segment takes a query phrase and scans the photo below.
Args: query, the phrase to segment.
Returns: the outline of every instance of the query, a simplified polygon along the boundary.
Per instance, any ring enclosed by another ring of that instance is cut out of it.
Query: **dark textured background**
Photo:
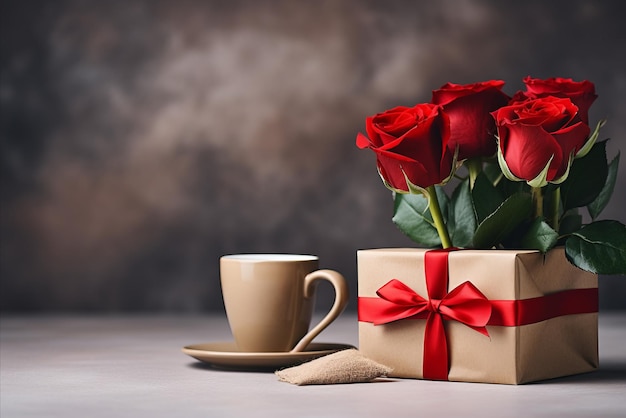
[[[590,111],[592,122],[604,117],[610,119],[601,136],[610,137],[609,156],[626,150],[626,13],[623,1],[512,1],[490,0],[428,1],[5,1],[1,2],[0,168],[1,172],[1,311],[203,311],[222,308],[219,284],[218,256],[231,252],[286,252],[319,254],[323,266],[345,272],[356,294],[355,251],[360,248],[413,245],[391,224],[392,200],[376,174],[373,153],[357,150],[353,141],[366,116],[396,105],[430,101],[430,91],[446,82],[467,83],[495,78],[507,80],[507,93],[523,88],[521,78],[560,76],[595,81],[599,98]],[[626,277],[601,277],[601,309],[626,308]],[[602,216],[626,222],[626,165],[623,160],[614,199]]]

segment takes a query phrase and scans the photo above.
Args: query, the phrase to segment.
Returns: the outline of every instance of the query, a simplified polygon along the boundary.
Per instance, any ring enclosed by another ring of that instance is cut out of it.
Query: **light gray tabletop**
[[[228,325],[224,315],[189,316],[111,317],[5,317],[1,319],[0,370],[0,414],[1,418],[22,417],[121,417],[129,416],[222,417],[413,417],[417,416],[572,417],[626,416],[626,315],[600,313],[600,370],[589,374],[518,386],[391,379],[374,383],[322,386],[296,386],[278,381],[273,373],[226,371],[211,368],[182,353],[181,348],[189,344],[230,340]],[[358,344],[357,323],[355,315],[345,314],[318,337],[317,341]]]

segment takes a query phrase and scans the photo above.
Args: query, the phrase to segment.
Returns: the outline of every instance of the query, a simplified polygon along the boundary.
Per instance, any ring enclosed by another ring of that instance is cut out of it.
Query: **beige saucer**
[[[353,346],[344,344],[322,343],[312,343],[307,347],[306,351],[298,352],[239,352],[234,342],[216,342],[212,343],[196,344],[187,346],[182,349],[182,352],[201,361],[209,364],[215,367],[233,369],[274,369],[296,365],[329,354],[345,349],[354,348]]]

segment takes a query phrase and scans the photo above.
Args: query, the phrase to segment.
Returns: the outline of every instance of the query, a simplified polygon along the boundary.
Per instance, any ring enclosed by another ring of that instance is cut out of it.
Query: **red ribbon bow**
[[[426,321],[424,341],[423,374],[424,378],[438,380],[447,380],[449,364],[447,341],[443,320],[454,320],[464,324],[486,336],[489,336],[486,326],[493,310],[490,302],[469,280],[463,283],[448,293],[448,253],[456,249],[434,250],[426,252],[424,261],[427,290],[429,299],[425,299],[403,283],[395,279],[391,280],[377,291],[377,295],[387,302],[379,312],[374,324],[378,325],[412,317],[426,317]]]

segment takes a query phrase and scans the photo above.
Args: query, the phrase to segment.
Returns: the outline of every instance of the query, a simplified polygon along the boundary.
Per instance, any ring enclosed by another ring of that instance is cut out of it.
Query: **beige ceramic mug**
[[[334,270],[318,270],[318,257],[309,255],[279,254],[242,254],[222,256],[220,260],[220,275],[223,297],[229,324],[238,348],[241,352],[302,352],[314,338],[343,312],[348,302],[348,286],[343,276]],[[322,320],[308,332],[315,302],[315,290],[320,280],[325,280],[331,283],[335,291],[335,300],[330,310]]]

